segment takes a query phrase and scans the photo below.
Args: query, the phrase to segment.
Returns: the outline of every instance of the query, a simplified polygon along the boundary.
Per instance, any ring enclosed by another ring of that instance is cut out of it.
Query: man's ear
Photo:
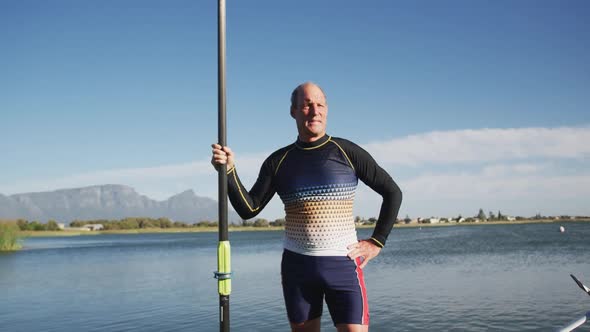
[[[290,113],[291,117],[295,119],[295,113],[296,109],[293,107],[290,108]]]

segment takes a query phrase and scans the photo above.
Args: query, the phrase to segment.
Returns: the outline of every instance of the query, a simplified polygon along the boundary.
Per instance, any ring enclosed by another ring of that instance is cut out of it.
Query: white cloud
[[[558,215],[563,214],[586,215],[590,214],[590,210],[587,204],[587,197],[590,197],[590,173],[577,175],[549,174],[542,172],[525,173],[497,172],[490,172],[490,169],[482,169],[476,172],[459,172],[447,174],[424,174],[411,178],[395,179],[405,195],[400,212],[401,218],[407,214],[414,217],[470,215],[474,215],[479,208],[495,211],[499,210],[514,215],[532,216],[538,212],[547,215]],[[361,186],[357,194],[357,206],[354,212],[365,217],[375,216],[378,212],[381,199],[366,186]],[[495,169],[509,170],[513,168],[507,165]]]
[[[582,158],[590,156],[590,127],[563,127],[559,128],[537,128],[462,130],[442,132],[438,131],[395,139],[383,142],[374,142],[363,145],[381,163],[413,166],[438,163],[445,164],[498,161],[509,160],[521,160],[531,158]]]
[[[534,174],[530,175],[516,174],[509,176],[505,174],[490,174],[485,172],[477,173],[451,174],[428,174],[401,181],[401,185],[408,195],[428,199],[472,199],[476,197],[480,199],[489,199],[493,200],[500,199],[538,198],[550,199],[558,197],[563,198],[575,198],[581,195],[590,196],[590,175],[546,175]]]
[[[363,145],[391,174],[401,174],[404,169],[415,175],[395,179],[404,192],[404,200],[400,213],[403,217],[406,213],[415,216],[473,214],[479,208],[508,210],[515,214],[532,215],[538,212],[549,214],[590,214],[590,208],[586,202],[590,194],[590,143],[590,127],[563,127],[555,128],[489,129],[433,132]],[[369,194],[370,189],[362,188],[357,196],[358,212],[365,215],[374,215],[381,200]],[[562,165],[572,166],[567,171]]]
[[[490,177],[494,176],[519,175],[525,175],[533,173],[536,173],[548,168],[548,165],[540,163],[539,164],[527,163],[521,163],[517,164],[497,164],[487,165],[482,168],[482,176]]]

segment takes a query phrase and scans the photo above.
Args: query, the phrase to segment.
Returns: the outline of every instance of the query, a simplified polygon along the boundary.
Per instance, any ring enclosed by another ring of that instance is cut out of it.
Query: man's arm
[[[227,164],[228,184],[228,197],[234,208],[241,218],[246,219],[252,218],[259,214],[274,195],[275,191],[272,185],[272,172],[270,168],[269,160],[264,162],[259,173],[258,179],[250,191],[246,190],[238,176],[234,161],[234,155],[230,148],[226,147],[222,148],[217,144],[212,144],[213,150],[212,164],[219,171],[218,165]]]
[[[274,195],[275,191],[272,186],[272,173],[267,172],[267,167],[264,163],[260,171],[258,178],[251,190],[247,191],[241,182],[237,174],[236,168],[234,167],[228,171],[228,196],[232,205],[238,214],[244,219],[251,219],[260,213]]]
[[[402,199],[402,193],[399,187],[387,172],[381,168],[368,152],[352,142],[345,140],[336,138],[335,142],[341,145],[343,151],[347,156],[351,162],[359,179],[376,192],[381,195],[383,199],[380,210],[379,216],[373,233],[371,239],[377,246],[383,247],[386,242],[393,225],[397,218]]]
[[[370,239],[362,240],[347,247],[351,251],[347,254],[352,260],[362,256],[362,262],[359,268],[364,268],[368,262],[379,254],[384,245],[397,217],[401,203],[402,197],[402,193],[400,189],[386,171],[382,169],[370,155],[370,154],[355,144],[349,141],[337,138],[333,140],[340,146],[342,151],[351,163],[359,179],[382,196],[383,200],[376,226]]]

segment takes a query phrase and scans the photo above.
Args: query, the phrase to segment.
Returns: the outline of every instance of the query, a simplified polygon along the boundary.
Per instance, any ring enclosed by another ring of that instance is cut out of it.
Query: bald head
[[[312,142],[324,136],[326,132],[326,128],[328,109],[325,95],[322,89],[317,85],[309,81],[298,86],[293,92],[291,98],[291,105],[290,114],[295,121],[297,126],[299,140],[306,142]]]
[[[291,95],[291,109],[296,109],[301,105],[300,100],[302,92],[305,87],[312,86],[316,87],[320,90],[323,95],[324,99],[327,104],[327,98],[322,88],[318,85],[312,82],[308,81],[297,86],[293,91]]]

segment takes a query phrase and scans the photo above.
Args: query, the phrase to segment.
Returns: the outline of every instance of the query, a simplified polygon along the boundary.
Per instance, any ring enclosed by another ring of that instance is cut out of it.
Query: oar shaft
[[[585,316],[581,317],[580,318],[573,321],[569,324],[568,325],[557,330],[559,332],[569,332],[574,330],[585,323],[587,321],[590,316],[590,311],[588,312],[587,312]]]
[[[226,165],[223,165],[218,172],[219,232],[218,261],[218,269],[216,275],[218,279],[219,304],[220,308],[219,316],[220,332],[229,332],[230,326],[229,296],[231,292],[231,281],[230,248],[228,234],[228,210],[227,187],[227,170]],[[227,146],[226,135],[226,70],[225,65],[226,61],[226,27],[225,0],[218,0],[218,143],[222,146]]]
[[[226,74],[225,63],[226,56],[225,45],[225,0],[218,0],[219,5],[218,12],[218,143],[222,146],[227,146],[226,129],[226,85],[225,78]],[[219,241],[228,241],[227,220],[228,203],[227,196],[227,170],[226,165],[222,165],[218,174],[219,186]]]

